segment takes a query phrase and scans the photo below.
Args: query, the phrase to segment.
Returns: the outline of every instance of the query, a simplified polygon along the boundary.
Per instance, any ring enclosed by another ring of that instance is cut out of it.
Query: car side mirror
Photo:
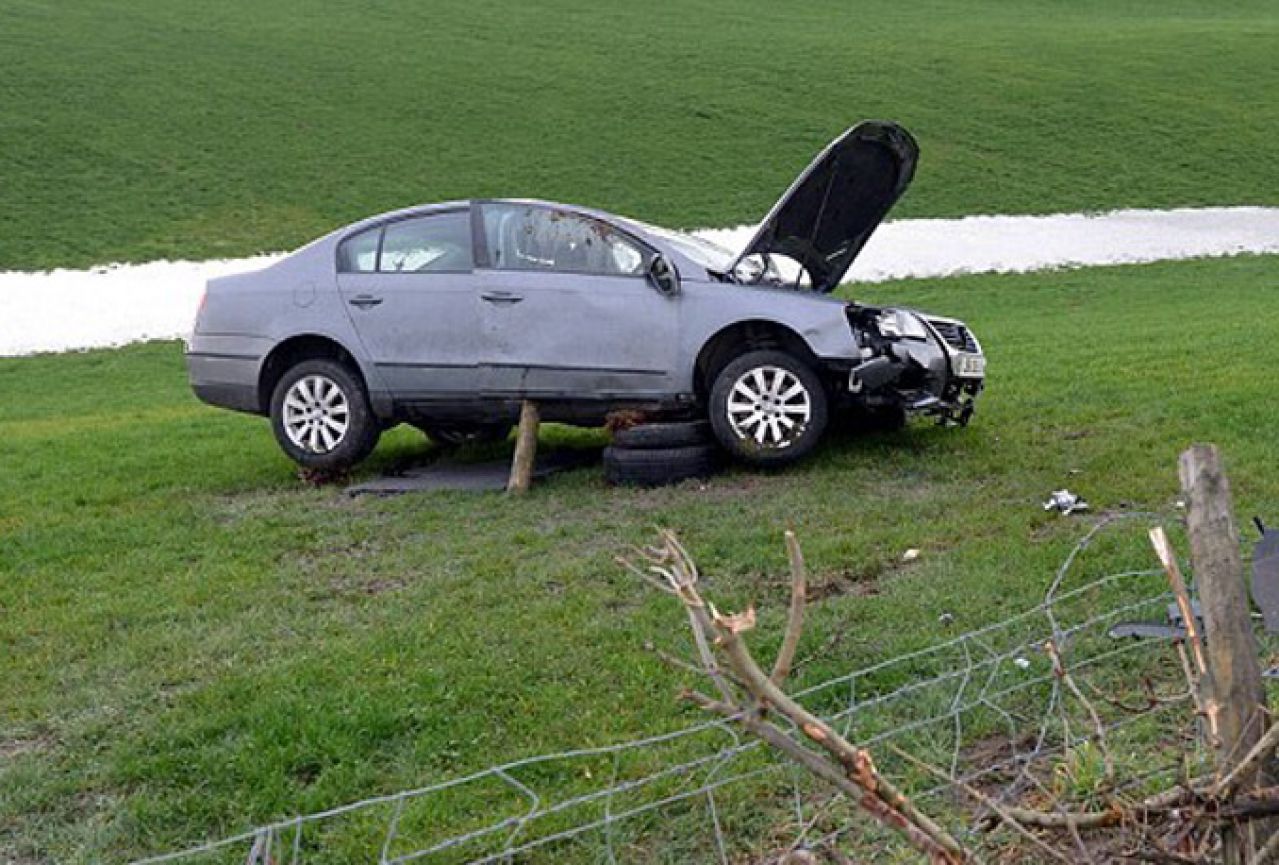
[[[666,296],[674,296],[680,294],[680,279],[675,267],[665,255],[658,253],[649,262],[647,273],[648,280],[658,292]]]

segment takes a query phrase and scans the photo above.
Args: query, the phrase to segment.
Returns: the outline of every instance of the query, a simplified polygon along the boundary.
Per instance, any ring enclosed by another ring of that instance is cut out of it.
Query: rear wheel
[[[329,471],[349,468],[364,459],[374,448],[380,435],[380,427],[371,410],[363,384],[345,365],[329,359],[313,359],[296,364],[284,373],[274,389],[270,407],[272,427],[278,442],[287,456],[304,467]]]
[[[808,454],[817,444],[827,425],[827,397],[819,377],[807,364],[790,354],[775,350],[759,350],[746,353],[727,364],[715,378],[710,391],[710,418],[717,440],[735,457],[751,464],[769,466],[789,464]]]

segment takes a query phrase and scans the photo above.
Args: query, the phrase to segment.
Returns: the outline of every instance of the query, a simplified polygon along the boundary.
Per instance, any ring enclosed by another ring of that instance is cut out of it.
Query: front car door
[[[470,209],[463,207],[399,218],[363,230],[343,240],[338,249],[338,285],[350,318],[367,352],[398,402],[477,397],[479,325],[476,307]]]
[[[661,295],[645,276],[653,251],[609,222],[562,208],[523,202],[480,202],[477,225],[480,253],[476,278],[480,310],[485,389],[489,396],[597,401],[654,400],[668,396],[673,392],[678,332],[678,298]]]

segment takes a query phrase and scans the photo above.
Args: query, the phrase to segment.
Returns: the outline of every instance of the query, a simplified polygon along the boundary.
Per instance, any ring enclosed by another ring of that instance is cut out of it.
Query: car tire
[[[812,451],[826,429],[828,418],[827,394],[819,377],[806,363],[786,352],[775,350],[755,350],[742,355],[727,364],[714,379],[710,390],[709,411],[711,425],[719,442],[735,458],[755,466],[778,466],[793,463]]]
[[[303,467],[324,471],[338,471],[352,467],[371,453],[380,437],[381,425],[372,412],[363,383],[347,366],[329,359],[311,359],[297,364],[286,371],[274,387],[270,407],[270,415],[273,431],[280,446],[288,457]]]
[[[715,473],[719,466],[720,456],[718,448],[710,443],[682,447],[643,449],[605,447],[603,458],[605,480],[610,484],[652,487],[672,484],[691,479],[704,479]]]
[[[661,422],[645,423],[624,429],[617,430],[613,435],[612,441],[615,447],[630,449],[655,449],[696,446],[713,442],[713,433],[709,422],[705,420],[682,422]]]
[[[471,424],[458,424],[454,425],[444,424],[420,423],[414,425],[435,443],[444,446],[458,446],[471,443],[487,444],[505,441],[509,436],[514,425],[507,423]]]

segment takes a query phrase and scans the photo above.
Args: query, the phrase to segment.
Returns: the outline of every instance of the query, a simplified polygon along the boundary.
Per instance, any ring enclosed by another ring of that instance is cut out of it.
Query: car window
[[[396,221],[385,226],[378,268],[378,272],[420,272],[469,270],[471,266],[471,241],[469,211],[456,211]]]
[[[627,276],[643,275],[646,257],[644,248],[607,222],[557,208],[532,205],[495,203],[483,205],[483,223],[491,267],[504,270],[541,270]]]
[[[340,244],[338,252],[338,271],[343,272],[375,272],[377,267],[377,253],[382,230],[380,226],[348,238]]]
[[[348,238],[339,245],[338,266],[341,272],[379,272],[390,273],[470,270],[472,265],[470,218],[468,211],[455,211],[400,220],[370,229]]]

